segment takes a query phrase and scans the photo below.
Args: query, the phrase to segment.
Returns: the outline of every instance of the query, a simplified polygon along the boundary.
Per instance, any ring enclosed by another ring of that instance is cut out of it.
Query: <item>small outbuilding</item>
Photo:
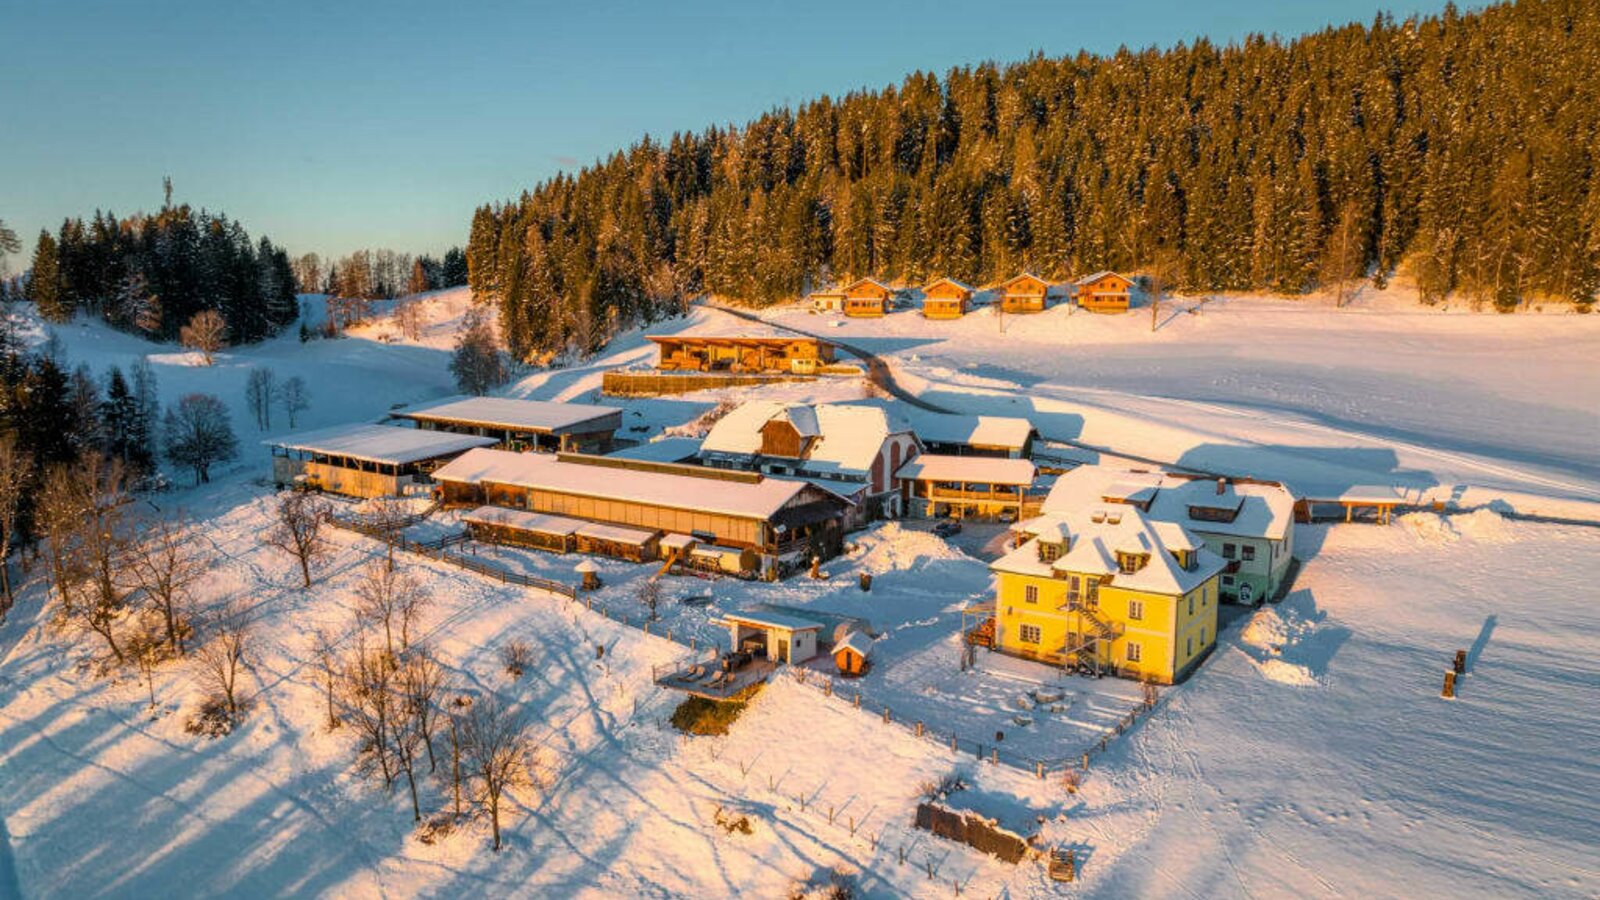
[[[834,644],[833,657],[841,675],[853,677],[864,674],[869,663],[871,640],[864,632],[852,630]]]
[[[723,614],[722,623],[729,628],[732,648],[760,655],[774,662],[797,664],[811,659],[817,655],[818,636],[823,623],[791,614],[764,610],[748,610]]]

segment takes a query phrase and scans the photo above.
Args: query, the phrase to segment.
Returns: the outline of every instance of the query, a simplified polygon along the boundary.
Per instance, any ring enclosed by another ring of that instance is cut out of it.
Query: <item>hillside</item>
[[[799,578],[775,586],[716,580],[712,606],[664,605],[662,626],[711,634],[716,612],[763,599],[868,616],[886,630],[861,710],[786,676],[767,688],[726,737],[683,739],[661,724],[678,698],[651,684],[652,667],[684,658],[684,648],[553,596],[407,556],[404,563],[435,596],[422,627],[462,686],[512,702],[536,721],[535,781],[510,795],[505,852],[492,854],[482,818],[429,845],[410,826],[409,799],[358,771],[352,728],[326,731],[312,632],[329,627],[346,647],[358,570],[382,553],[380,544],[342,531],[315,587],[300,589],[289,557],[259,542],[268,524],[267,457],[243,407],[243,379],[252,365],[306,378],[315,394],[305,428],[380,417],[389,406],[449,394],[446,348],[466,290],[426,296],[421,341],[391,340],[381,319],[343,340],[276,339],[222,354],[214,368],[88,321],[57,329],[67,359],[100,368],[151,353],[165,402],[191,390],[216,391],[232,408],[244,455],[200,488],[179,487],[151,501],[193,514],[215,563],[196,600],[205,611],[239,599],[255,608],[260,629],[245,681],[252,708],[236,734],[212,740],[184,733],[201,691],[185,663],[157,668],[153,720],[137,670],[97,675],[94,643],[61,628],[37,566],[0,638],[0,894],[29,897],[194,895],[411,896],[774,896],[840,868],[871,896],[1108,896],[1594,896],[1600,877],[1585,851],[1600,840],[1600,786],[1586,753],[1600,736],[1600,710],[1578,698],[1600,675],[1600,613],[1579,601],[1600,565],[1600,529],[1504,520],[1490,508],[1446,519],[1423,512],[1389,527],[1317,525],[1301,532],[1302,576],[1283,604],[1232,621],[1211,661],[1101,757],[1079,794],[883,724],[874,703],[976,735],[1003,729],[1015,750],[1076,754],[1100,703],[1114,703],[1119,684],[1064,677],[1042,687],[1084,693],[1064,721],[1015,725],[1016,701],[1039,686],[1010,671],[957,671],[959,608],[988,589],[981,551],[893,522],[863,532],[823,583]],[[1043,428],[1119,449],[1257,466],[1261,473],[1404,479],[1480,494],[1505,509],[1584,508],[1600,494],[1590,398],[1600,386],[1589,354],[1600,320],[1563,313],[1509,318],[1418,309],[1332,308],[1235,295],[1149,332],[1148,317],[1034,316],[930,322],[907,310],[867,324],[775,308],[771,321],[838,336],[882,354],[915,392],[961,408],[1026,410]],[[1078,850],[1083,880],[1058,889],[1036,864],[1013,867],[907,827],[923,781],[959,774],[984,808],[1043,819],[1046,839]],[[543,399],[591,399],[605,367],[648,361],[651,348],[634,329],[590,362],[526,375],[505,393]],[[644,439],[753,390],[622,402],[628,436]],[[636,584],[654,568],[606,560],[599,606],[637,617]],[[855,400],[868,393],[858,379],[832,379],[761,391],[761,397]],[[761,327],[700,306],[649,330],[713,332]],[[573,559],[525,551],[498,556],[538,574],[569,579]],[[1457,647],[1472,655],[1459,700],[1438,699],[1439,678]],[[499,650],[513,638],[532,645],[534,668],[515,681],[502,670]],[[421,787],[426,814],[448,808],[447,784],[431,777]],[[753,834],[729,833],[714,823],[719,809],[751,817]],[[669,578],[669,598],[705,589],[704,581]],[[1465,420],[1503,422],[1504,439],[1461,426]],[[1534,403],[1551,371],[1568,389]],[[870,595],[855,587],[858,572],[875,575]]]

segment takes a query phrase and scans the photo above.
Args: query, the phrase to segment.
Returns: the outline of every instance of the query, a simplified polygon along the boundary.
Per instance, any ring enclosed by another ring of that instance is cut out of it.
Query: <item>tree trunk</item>
[[[493,850],[497,853],[501,848],[502,844],[500,828],[498,818],[498,800],[499,796],[498,792],[494,792],[490,794],[491,815],[493,834]]]
[[[411,800],[413,806],[414,822],[421,822],[420,808],[415,780],[413,772],[413,761],[408,756],[403,762],[403,767],[407,776]]]
[[[307,554],[303,552],[299,554],[300,566],[302,570],[304,588],[309,588],[312,583],[309,571],[309,558]]]

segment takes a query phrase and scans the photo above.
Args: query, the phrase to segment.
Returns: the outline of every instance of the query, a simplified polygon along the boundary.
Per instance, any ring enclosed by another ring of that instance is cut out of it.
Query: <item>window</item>
[[[1128,618],[1131,620],[1142,620],[1143,616],[1143,603],[1139,600],[1130,600],[1128,604]]]
[[[1233,575],[1223,575],[1221,579],[1223,587],[1233,587],[1235,580]]]
[[[1140,662],[1141,658],[1142,649],[1140,644],[1136,642],[1129,642],[1126,646],[1126,661],[1135,663]]]
[[[1030,584],[1025,586],[1024,591],[1024,598],[1026,603],[1035,604],[1038,602],[1038,586]]]
[[[1188,598],[1188,615],[1193,616],[1195,612],[1195,597],[1191,594]]]
[[[1098,581],[1094,579],[1085,579],[1086,584],[1085,605],[1091,609],[1098,609]]]
[[[1193,656],[1193,637],[1186,639],[1186,656]]]
[[[1077,603],[1080,599],[1081,593],[1081,584],[1079,576],[1075,575],[1071,575],[1068,579],[1068,599],[1069,603]]]
[[[1256,546],[1246,544],[1240,546],[1241,559],[1245,561],[1253,561],[1256,556]]]
[[[1133,574],[1140,570],[1143,566],[1145,559],[1141,554],[1122,553],[1118,552],[1118,557],[1119,569],[1125,574]]]
[[[1206,630],[1203,626],[1200,632],[1200,641],[1203,647],[1207,640]]]
[[[1041,641],[1041,630],[1039,626],[1035,625],[1024,624],[1019,626],[1018,636],[1020,641],[1024,643],[1037,644]]]
[[[1232,543],[1225,543],[1223,546],[1223,550],[1222,554],[1225,559],[1234,559],[1236,556],[1236,546]]]

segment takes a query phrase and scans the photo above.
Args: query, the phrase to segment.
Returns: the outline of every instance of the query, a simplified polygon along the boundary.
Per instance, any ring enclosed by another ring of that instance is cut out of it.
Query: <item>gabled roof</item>
[[[1283,539],[1292,522],[1294,496],[1281,485],[1227,480],[1222,496],[1216,493],[1216,480],[1183,478],[1154,471],[1130,470],[1107,466],[1085,465],[1060,475],[1041,507],[1045,514],[1067,514],[1105,505],[1108,501],[1118,500],[1148,503],[1152,519],[1175,522],[1197,533]],[[1233,522],[1194,520],[1188,513],[1190,506],[1237,509]]]
[[[426,430],[410,427],[369,424],[358,424],[331,427],[262,442],[268,445],[296,451],[345,457],[375,463],[399,465],[447,456],[498,443],[491,437]]]
[[[886,440],[892,435],[910,432],[910,426],[901,418],[878,406],[843,404],[823,404],[812,406],[775,401],[752,401],[736,408],[713,425],[702,443],[701,456],[720,454],[739,456],[759,456],[762,446],[762,428],[771,420],[781,417],[800,428],[815,429],[800,433],[816,437],[805,451],[806,468],[815,472],[860,475],[868,472]]]
[[[816,490],[804,482],[758,477],[751,480],[726,480],[685,472],[624,468],[574,461],[566,454],[520,453],[482,448],[470,451],[432,473],[435,481],[477,484],[486,482],[679,509],[698,510],[748,518],[770,519],[803,492]]]
[[[840,290],[844,292],[848,292],[853,290],[858,287],[865,285],[870,285],[880,289],[890,295],[895,293],[896,289],[876,279],[869,277],[856,279],[856,280],[846,285]]]
[[[948,284],[956,287],[970,294],[975,290],[972,286],[953,278],[947,277],[940,277],[926,284],[922,289],[926,292],[941,284]]]
[[[1133,283],[1132,279],[1110,270],[1103,270],[1081,277],[1074,281],[1075,285],[1084,285],[1098,280],[1106,276],[1113,276],[1130,285]]]
[[[1030,421],[1024,418],[993,416],[971,416],[928,413],[916,415],[914,430],[923,440],[941,443],[954,443],[987,447],[1001,447],[1018,450],[1025,446],[1035,429]]]
[[[1026,486],[1031,485],[1036,475],[1034,464],[1029,460],[998,457],[921,454],[903,465],[896,474],[897,478],[909,480],[946,481]]]
[[[415,408],[397,410],[390,413],[391,417],[433,422],[458,422],[528,432],[564,432],[614,416],[620,416],[621,410],[614,407],[497,397],[470,397],[462,396]]]
[[[872,640],[864,633],[860,631],[850,631],[834,645],[833,653],[837,654],[842,651],[849,650],[864,658],[870,654]]]
[[[1204,548],[1196,537],[1174,522],[1156,523],[1134,507],[1118,506],[1064,515],[1051,515],[1029,522],[1033,534],[1044,535],[1059,529],[1069,540],[1068,552],[1050,563],[1039,559],[1039,537],[1032,538],[990,565],[994,571],[1053,577],[1062,572],[1110,577],[1112,586],[1167,595],[1179,595],[1194,589],[1225,568],[1226,560]],[[1137,572],[1122,573],[1117,553],[1148,555],[1147,561]],[[1172,551],[1190,551],[1195,561],[1191,569],[1181,567]]]
[[[1019,282],[1026,281],[1037,282],[1043,289],[1048,290],[1050,282],[1030,272],[1024,272],[999,283],[996,287],[1002,291]]]

